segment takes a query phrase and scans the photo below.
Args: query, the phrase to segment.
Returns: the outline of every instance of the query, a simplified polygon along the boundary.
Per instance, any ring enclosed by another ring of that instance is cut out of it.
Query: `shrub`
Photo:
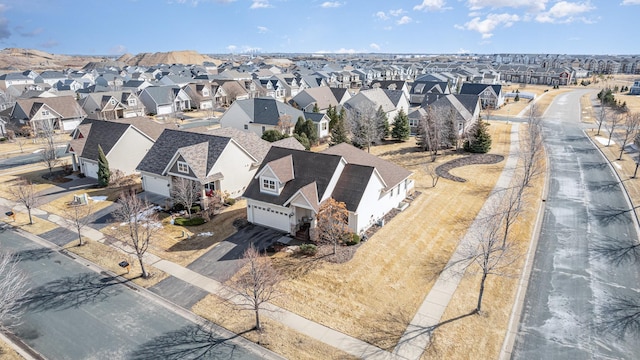
[[[300,246],[300,250],[302,254],[312,256],[316,254],[317,252],[317,246],[313,244],[303,244],[301,245]]]
[[[190,219],[188,218],[183,218],[179,217],[174,220],[174,224],[176,225],[183,226],[194,226],[201,225],[205,223],[204,219],[200,217],[194,217]]]
[[[192,214],[197,213],[201,211],[201,206],[199,205],[193,205],[191,208],[191,212]]]
[[[359,235],[355,233],[352,233],[347,235],[348,239],[344,242],[347,246],[351,246],[356,245],[360,243],[360,239]]]
[[[225,204],[230,206],[235,204],[236,203],[236,199],[232,198],[228,198],[225,200]]]

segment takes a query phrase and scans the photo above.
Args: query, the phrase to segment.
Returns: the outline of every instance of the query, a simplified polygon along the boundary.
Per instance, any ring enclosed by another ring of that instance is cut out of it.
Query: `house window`
[[[128,101],[128,105],[131,106],[136,106],[137,102],[136,103],[136,99],[129,99]]]
[[[47,116],[50,115],[50,112],[47,110],[43,110],[42,113],[43,116]]]
[[[186,162],[180,161],[178,161],[177,164],[177,168],[179,172],[184,173],[189,173],[189,168]]]
[[[328,124],[325,122],[326,123],[322,123],[322,129],[323,131],[327,130],[327,128]]]
[[[116,105],[116,100],[115,99],[111,99],[110,102],[111,105]]]
[[[203,87],[202,94],[203,96],[207,97],[209,96],[209,92],[208,89],[204,88]]]
[[[244,130],[248,130],[248,124],[244,124]]]
[[[417,127],[419,124],[419,120],[417,119],[409,119],[409,125],[412,127]]]
[[[263,134],[266,130],[266,127],[264,126],[262,126],[262,132]]]
[[[265,178],[264,176],[261,180],[261,190],[263,190],[269,192],[275,193],[277,190],[276,180],[269,178]]]

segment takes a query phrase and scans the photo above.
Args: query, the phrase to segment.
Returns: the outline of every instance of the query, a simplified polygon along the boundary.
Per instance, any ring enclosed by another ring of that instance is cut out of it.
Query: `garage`
[[[253,223],[281,230],[287,233],[291,231],[289,214],[288,209],[284,208],[259,204],[253,204],[251,207]]]
[[[148,192],[160,195],[168,198],[170,195],[169,179],[164,177],[159,177],[143,173],[142,176],[142,185],[144,190]]]
[[[97,179],[98,177],[98,165],[96,162],[92,162],[85,159],[82,159],[81,166],[81,171],[85,176],[90,178]]]

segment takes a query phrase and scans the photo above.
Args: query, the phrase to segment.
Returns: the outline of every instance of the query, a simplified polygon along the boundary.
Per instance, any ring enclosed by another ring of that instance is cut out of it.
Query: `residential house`
[[[640,79],[635,79],[633,84],[630,88],[629,95],[640,95]]]
[[[329,106],[336,107],[340,104],[336,99],[331,88],[323,86],[323,87],[308,88],[300,92],[289,101],[290,104],[304,111],[311,111],[316,105],[321,113],[325,113],[329,107]],[[342,89],[346,91],[346,89]]]
[[[291,135],[298,117],[304,117],[304,113],[298,109],[269,97],[264,97],[252,99],[239,100],[233,103],[229,109],[224,113],[220,119],[220,123],[221,127],[229,127],[252,132],[260,136],[267,130],[277,129],[282,132]]]
[[[505,98],[502,89],[502,85],[491,85],[475,83],[463,83],[459,93],[461,94],[474,95],[479,95],[481,102],[483,108],[490,108],[497,109],[504,105]]]
[[[164,115],[191,108],[191,100],[188,94],[181,88],[173,86],[152,86],[144,89],[140,92],[139,97],[149,114]]]
[[[458,137],[462,138],[473,124],[478,121],[481,109],[481,104],[479,96],[475,95],[453,94],[443,94],[431,93],[426,95],[421,107],[409,113],[408,116],[412,134],[416,134],[420,122],[427,114],[428,110],[432,110],[437,114],[441,114],[446,117],[453,114],[453,118],[454,124],[458,132]]]
[[[409,96],[410,104],[417,105],[422,103],[426,94],[434,93],[437,94],[451,94],[448,82],[444,81],[416,80],[412,85],[409,92]]]
[[[114,91],[112,92],[102,92],[86,94],[79,102],[86,113],[92,118],[106,120],[112,120],[120,118],[127,118],[144,116],[146,112],[143,103],[135,93],[130,91]]]
[[[236,101],[248,99],[251,97],[247,89],[240,81],[234,80],[217,80],[211,83],[213,92],[215,89],[214,98],[214,103],[218,106],[229,106]],[[255,92],[255,84],[251,81],[251,89],[252,93]]]
[[[87,117],[85,112],[75,99],[71,96],[19,99],[16,102],[10,116],[11,121],[22,125],[29,124],[36,131],[45,127],[50,127],[57,130],[67,131],[71,131],[77,127],[83,119]]]
[[[13,85],[27,85],[35,83],[34,78],[31,77],[22,73],[8,73],[0,75],[0,89],[5,90],[9,87]]]
[[[384,90],[380,88],[375,88],[373,89],[363,90],[349,99],[344,105],[346,109],[357,109],[362,112],[366,109],[372,109],[374,112],[381,108],[390,123],[402,108],[406,114],[409,108],[409,102],[402,90]]]
[[[174,126],[159,124],[147,118],[132,118],[115,121],[109,121],[86,118],[72,133],[72,139],[67,149],[72,156],[72,163],[74,170],[78,170],[86,176],[94,179],[98,179],[98,161],[99,157],[98,146],[101,147],[108,161],[111,170],[120,170],[126,175],[136,173],[136,167],[151,148],[163,129]]]
[[[410,87],[408,82],[401,80],[375,80],[371,82],[370,88],[378,88],[392,90],[402,90],[406,97],[409,98],[410,96]]]
[[[201,110],[213,109],[214,105],[214,94],[209,83],[198,83],[196,84],[192,83],[187,85],[183,88],[192,101],[192,107]]]
[[[249,222],[269,227],[293,234],[304,229],[314,229],[317,225],[317,215],[322,204],[330,198],[344,202],[349,213],[348,226],[351,232],[361,234],[372,225],[380,222],[389,211],[400,206],[408,194],[412,192],[414,184],[410,177],[411,173],[403,168],[347,144],[338,144],[320,153],[272,147],[243,195],[247,200],[247,218]]]
[[[240,196],[243,192],[260,164],[264,155],[264,149],[268,149],[269,144],[265,142],[265,147],[255,146],[251,151],[244,147],[232,137],[176,130],[165,130],[156,141],[150,150],[140,162],[137,168],[141,172],[143,189],[161,199],[170,199],[172,190],[175,186],[174,179],[179,178],[189,179],[200,184],[201,194],[201,199],[205,199],[217,190],[225,192],[234,197]],[[254,142],[264,142],[260,138]]]

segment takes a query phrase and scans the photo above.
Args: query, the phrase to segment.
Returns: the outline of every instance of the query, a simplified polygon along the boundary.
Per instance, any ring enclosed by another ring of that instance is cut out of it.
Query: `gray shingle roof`
[[[337,183],[333,192],[332,197],[337,201],[345,203],[347,210],[354,212],[356,211],[368,183],[374,170],[374,167],[352,164],[347,164],[344,169]]]
[[[294,124],[299,116],[305,117],[304,116],[303,112],[288,105],[269,97],[265,98],[258,98],[235,101],[241,109],[247,113],[254,123],[276,126],[279,121],[281,116],[288,115]]]
[[[163,132],[149,151],[137,167],[138,170],[155,174],[161,175],[169,162],[173,157],[178,149],[206,142],[208,144],[207,151],[206,167],[207,171],[212,168],[215,163],[224,149],[231,140],[231,138],[212,135],[176,130],[167,129]]]
[[[101,146],[105,154],[109,153],[113,147],[125,132],[131,125],[123,123],[119,123],[107,121],[85,119],[81,124],[91,124],[89,134],[83,134],[86,136],[86,140],[80,156],[87,159],[94,160],[98,160],[98,145]]]

